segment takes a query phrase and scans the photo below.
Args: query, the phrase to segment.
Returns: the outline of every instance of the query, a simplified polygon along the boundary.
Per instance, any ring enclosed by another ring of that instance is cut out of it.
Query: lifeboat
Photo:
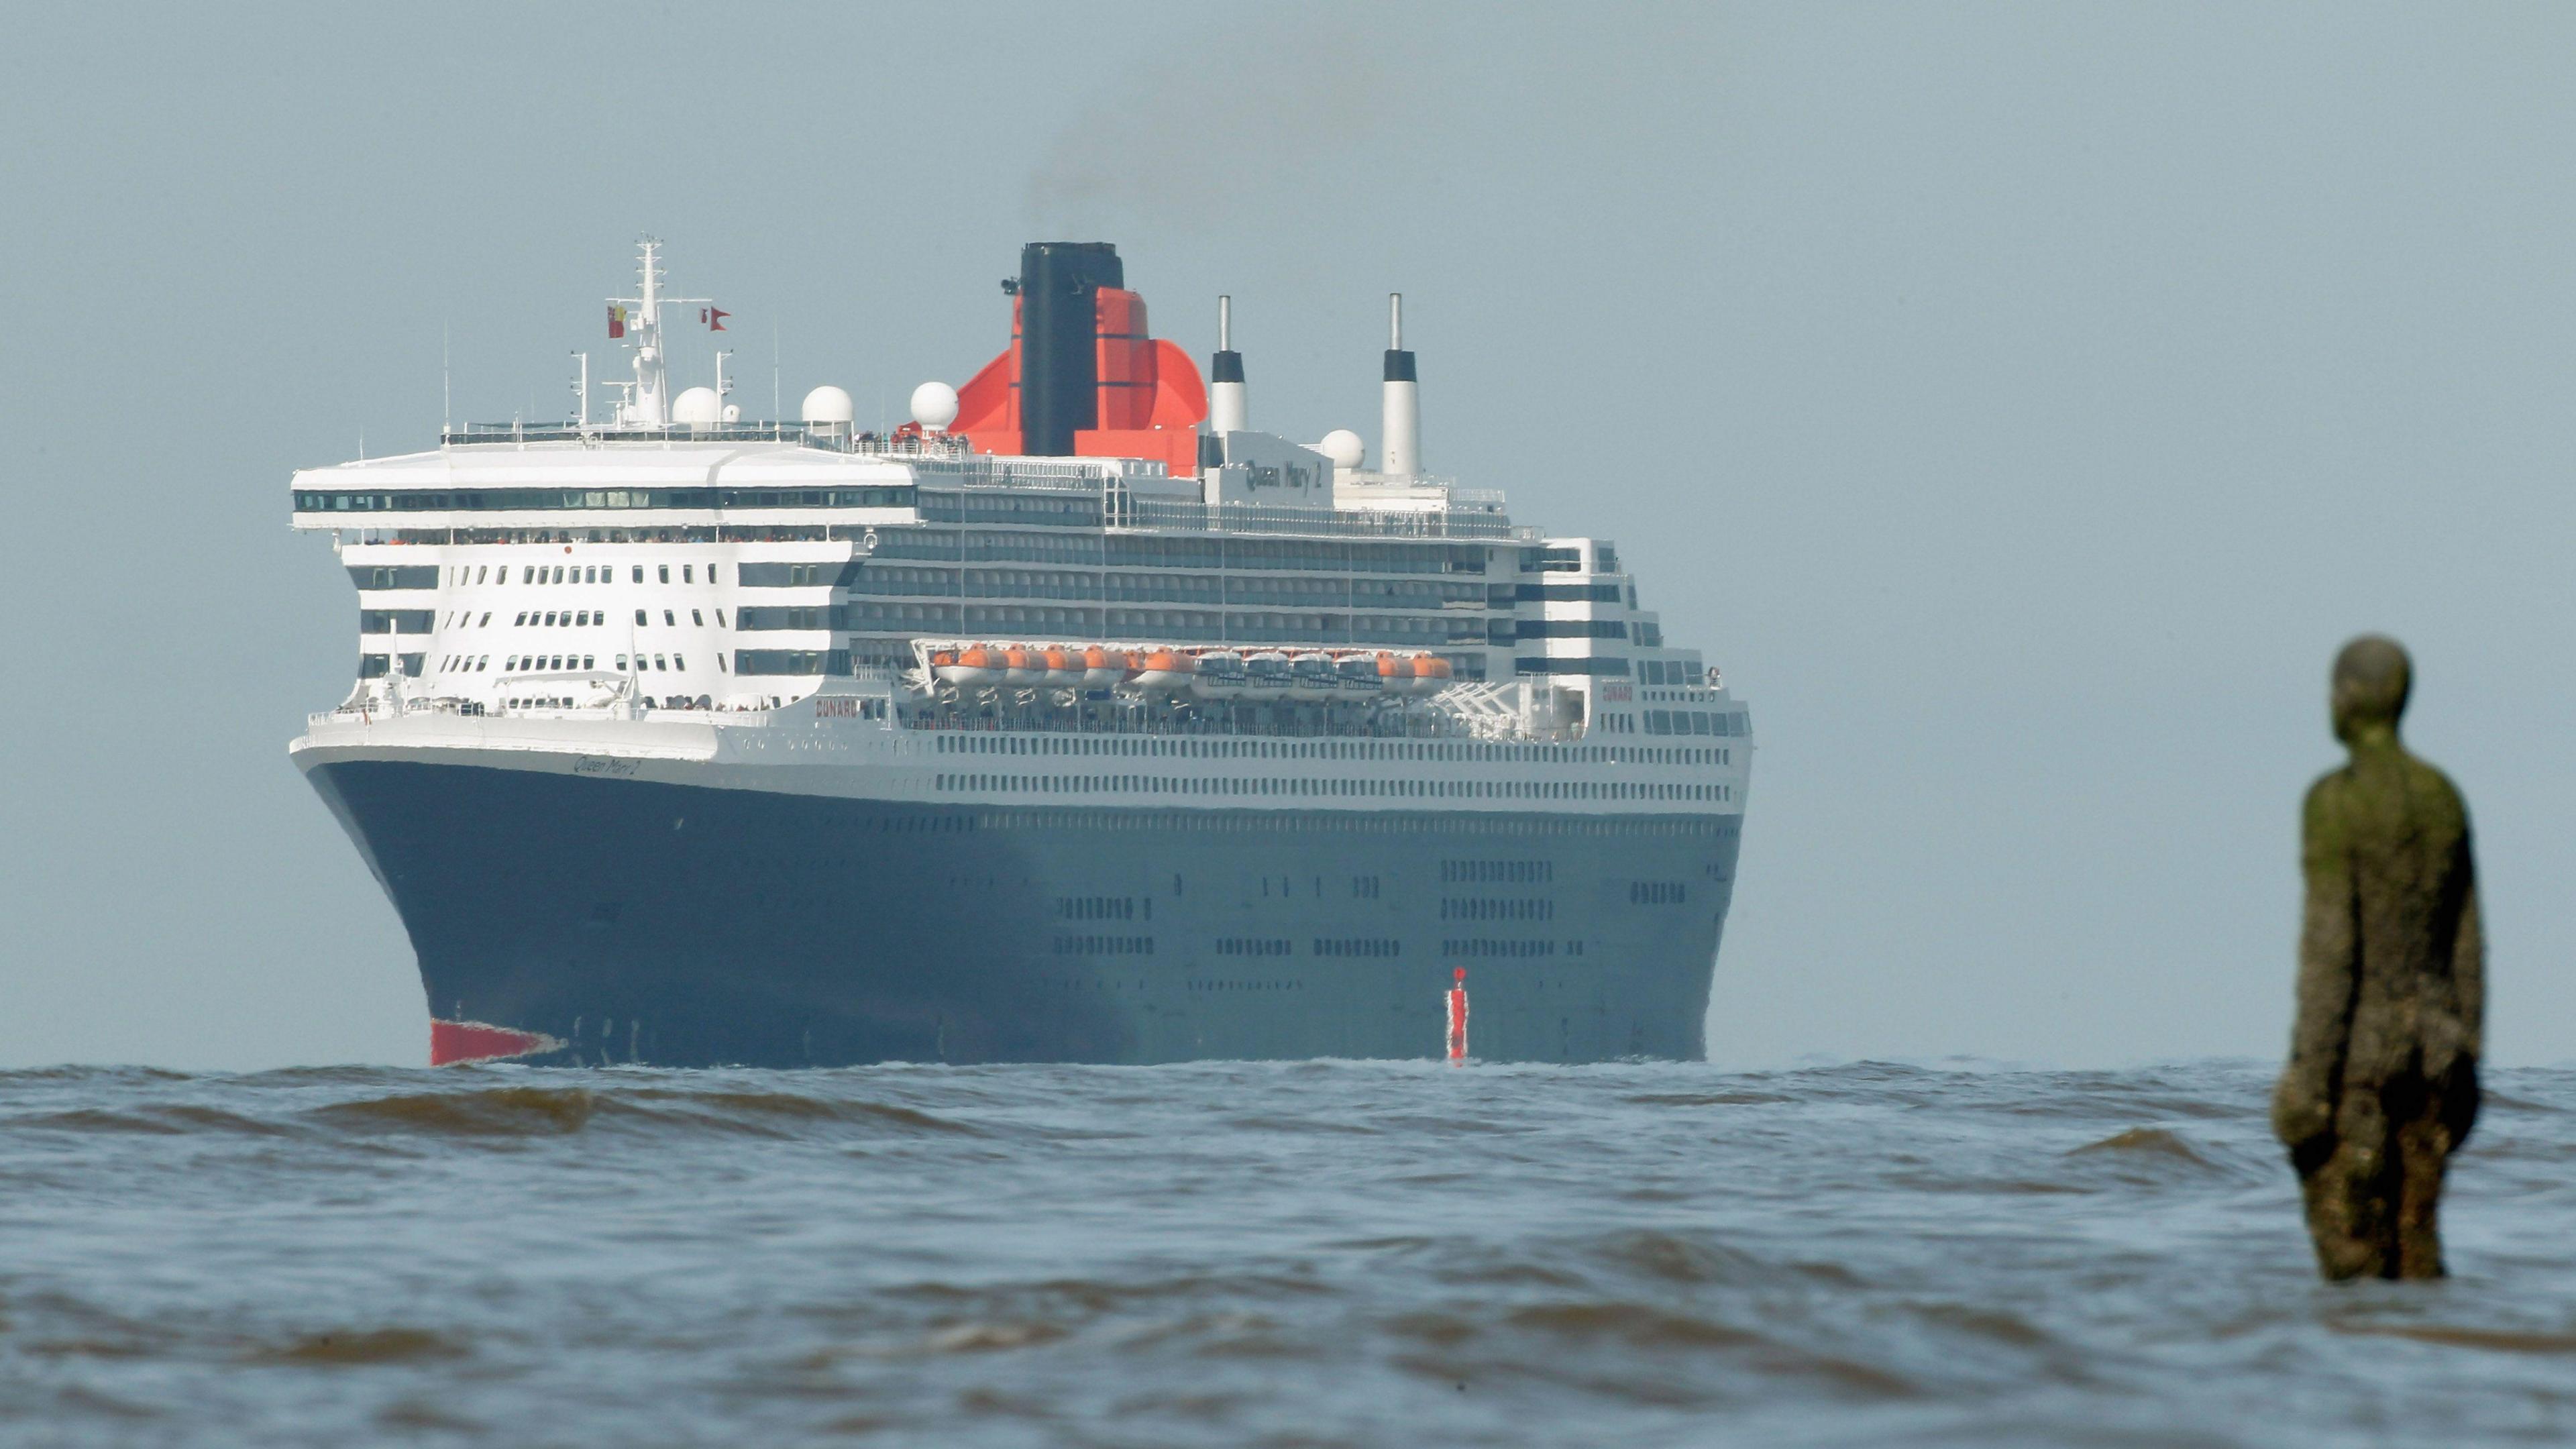
[[[1353,693],[1376,693],[1381,687],[1380,671],[1375,656],[1363,652],[1341,655],[1332,662],[1343,690]]]
[[[1453,669],[1449,661],[1432,654],[1416,654],[1407,662],[1413,674],[1407,692],[1420,695],[1434,694],[1452,683]]]
[[[1143,650],[1131,658],[1137,673],[1131,682],[1137,688],[1153,692],[1180,692],[1190,690],[1198,663],[1193,656],[1168,647]]]
[[[1129,655],[1123,650],[1094,645],[1084,648],[1081,657],[1082,669],[1081,686],[1088,689],[1105,689],[1122,682],[1133,667]]]
[[[1375,657],[1379,687],[1390,692],[1410,693],[1413,674],[1409,659],[1389,652],[1380,652]]]
[[[1196,672],[1190,683],[1191,692],[1204,698],[1236,698],[1244,693],[1248,682],[1246,669],[1241,656],[1231,650],[1209,650],[1197,655]]]
[[[1051,646],[1041,651],[1047,670],[1046,684],[1053,687],[1072,688],[1081,686],[1087,672],[1086,662],[1082,649],[1057,646]]]
[[[1302,652],[1289,657],[1290,697],[1303,700],[1318,700],[1330,698],[1339,692],[1340,683],[1335,673],[1334,662],[1328,655],[1316,652]]]
[[[1281,698],[1291,694],[1292,682],[1289,656],[1279,651],[1261,651],[1249,655],[1244,658],[1246,696],[1257,698]]]
[[[1011,645],[1002,650],[1004,668],[1003,683],[1015,687],[1032,687],[1046,682],[1048,670],[1043,651],[1027,645]]]
[[[998,683],[1004,678],[1000,652],[989,645],[974,644],[955,649],[935,650],[932,655],[932,669],[936,679],[961,689],[982,689]]]

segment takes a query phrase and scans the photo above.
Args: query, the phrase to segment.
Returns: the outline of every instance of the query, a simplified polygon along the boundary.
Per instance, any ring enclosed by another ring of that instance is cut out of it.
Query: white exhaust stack
[[[1232,349],[1230,334],[1230,296],[1219,297],[1219,347],[1212,359],[1209,399],[1209,430],[1219,440],[1231,432],[1248,431],[1248,398],[1240,353]]]
[[[1403,347],[1400,293],[1390,295],[1390,345],[1385,354],[1382,412],[1382,472],[1389,476],[1408,477],[1420,474],[1419,435],[1419,398],[1414,354]]]

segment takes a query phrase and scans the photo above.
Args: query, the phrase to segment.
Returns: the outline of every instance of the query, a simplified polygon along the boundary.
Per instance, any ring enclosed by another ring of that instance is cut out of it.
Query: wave
[[[389,1327],[366,1330],[335,1330],[302,1335],[279,1344],[262,1347],[244,1356],[250,1363],[326,1367],[416,1363],[466,1357],[469,1351],[462,1342],[435,1332],[418,1328]]]
[[[2215,1171],[2217,1166],[2174,1133],[2159,1128],[2130,1128],[2103,1139],[2072,1149],[2067,1155],[2071,1157],[2098,1154],[2132,1155],[2165,1159]]]
[[[385,1131],[450,1136],[551,1136],[583,1131],[600,1111],[601,1095],[589,1088],[515,1086],[447,1092],[406,1094],[330,1104],[312,1110],[313,1119],[344,1130],[362,1133]]]
[[[0,1133],[42,1133],[78,1136],[255,1136],[541,1138],[610,1129],[645,1134],[792,1137],[819,1129],[858,1128],[877,1134],[985,1137],[990,1129],[895,1102],[774,1091],[518,1083],[364,1095],[312,1105],[299,1101],[241,1103],[275,1110],[243,1111],[196,1101],[147,1101],[0,1115]]]
[[[2559,1355],[2576,1354],[2576,1333],[2483,1328],[2434,1324],[2370,1324],[2330,1323],[2335,1332],[2349,1335],[2387,1337],[2443,1346],[2481,1349],[2511,1353]]]

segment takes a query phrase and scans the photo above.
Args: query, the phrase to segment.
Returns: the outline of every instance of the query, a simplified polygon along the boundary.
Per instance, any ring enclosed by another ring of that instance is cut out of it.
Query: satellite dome
[[[1365,445],[1359,435],[1349,429],[1336,429],[1326,434],[1317,446],[1341,470],[1357,470],[1365,458]]]
[[[814,389],[806,395],[802,405],[803,421],[810,425],[836,425],[846,427],[852,421],[854,414],[852,399],[846,391],[836,386],[825,385]]]
[[[675,425],[691,427],[715,426],[720,416],[718,397],[712,389],[704,386],[695,386],[680,392],[672,403],[671,416]]]
[[[912,393],[910,403],[912,417],[927,432],[937,433],[944,430],[953,422],[959,412],[959,398],[957,392],[947,384],[935,380],[922,383]]]

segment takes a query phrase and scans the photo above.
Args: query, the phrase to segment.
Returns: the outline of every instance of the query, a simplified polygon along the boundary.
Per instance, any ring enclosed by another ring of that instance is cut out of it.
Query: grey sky
[[[11,550],[0,575],[19,701],[0,766],[0,1066],[75,1060],[206,1066],[424,1058],[421,991],[393,914],[282,748],[349,679],[354,599],[322,543],[286,531],[287,471],[432,442],[447,327],[458,417],[557,416],[570,348],[591,347],[639,231],[667,239],[674,287],[734,311],[743,401],[765,413],[773,325],[789,399],[826,380],[893,410],[921,378],[961,381],[1008,339],[997,281],[1036,234],[1117,241],[1162,333],[1204,356],[1219,290],[1234,294],[1258,427],[1370,435],[1384,292],[1406,291],[1432,467],[1511,490],[1524,520],[1616,538],[1675,638],[1701,644],[1754,706],[1762,748],[1709,1039],[1717,1061],[1962,1053],[2078,1064],[2280,1049],[2289,1009],[2298,794],[2335,756],[2324,723],[2325,665],[2349,633],[2385,628],[2417,652],[2412,739],[2468,792],[2479,833],[2493,960],[2492,1055],[2518,1064],[2576,1057],[2576,865],[2569,408],[2576,316],[2576,11],[2445,6],[1213,7],[844,7],[47,7],[17,14],[0,61],[0,391]]]

